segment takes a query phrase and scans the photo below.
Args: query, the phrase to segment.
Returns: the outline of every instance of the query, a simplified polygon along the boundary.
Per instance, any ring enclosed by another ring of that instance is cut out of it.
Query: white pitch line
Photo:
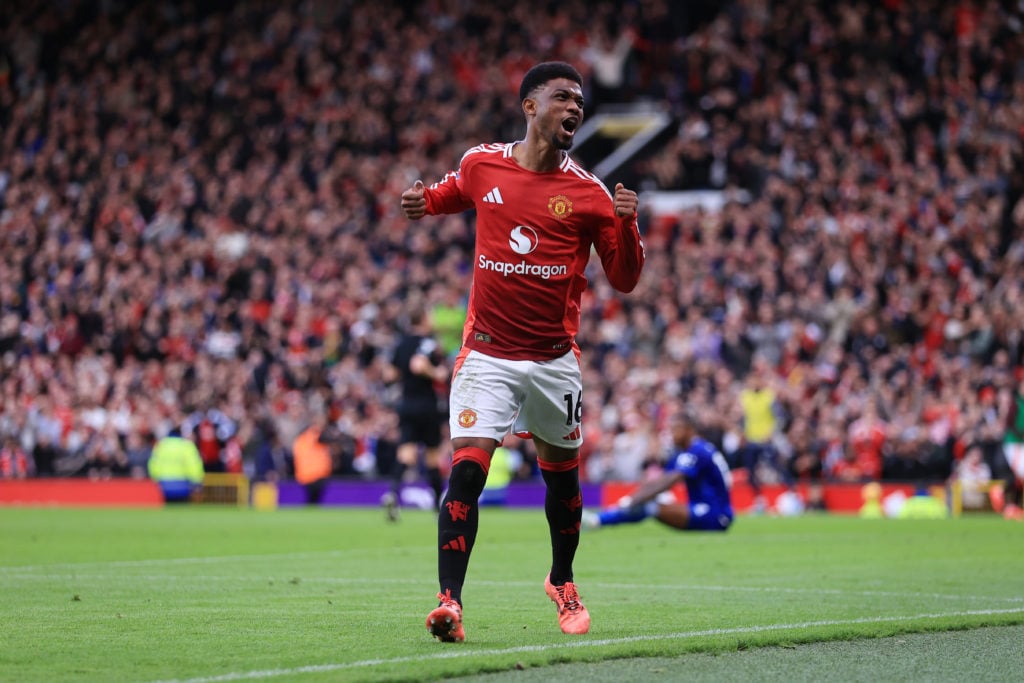
[[[159,681],[155,683],[219,683],[244,680],[265,679],[309,673],[321,673],[429,660],[442,660],[478,656],[488,656],[540,652],[568,647],[583,648],[651,641],[678,640],[701,637],[768,632],[828,626],[839,626],[974,616],[985,616],[1023,613],[1024,608],[1011,609],[962,611],[943,614],[930,613],[914,615],[883,617],[867,617],[844,620],[823,620],[784,624],[774,624],[695,631],[595,640],[582,640],[565,643],[482,650],[471,650],[455,649],[432,655],[419,655],[386,659],[370,659],[343,663],[312,665],[283,669],[260,670],[245,672],[233,672],[207,677]]]
[[[640,590],[675,591],[699,591],[830,595],[839,596],[924,598],[976,602],[983,601],[1010,603],[1024,603],[1024,596],[993,595],[989,596],[919,592],[799,588],[775,586],[745,586],[690,584],[650,584],[587,582],[587,587],[591,589],[635,591]],[[20,581],[53,581],[57,580],[90,581],[115,581],[122,585],[128,579],[165,583],[176,581],[194,582],[194,577],[175,575],[122,575],[69,573],[71,574],[6,574],[5,579]],[[299,576],[300,582],[306,584],[327,584],[346,585],[369,584],[413,585],[425,583],[423,579],[383,579],[376,577],[309,577]],[[203,581],[225,581],[235,583],[248,579],[255,582],[278,581],[284,583],[293,577],[286,572],[261,576],[227,576],[203,575]],[[502,587],[533,587],[537,582],[515,581],[504,582],[483,580],[473,581],[475,585]]]

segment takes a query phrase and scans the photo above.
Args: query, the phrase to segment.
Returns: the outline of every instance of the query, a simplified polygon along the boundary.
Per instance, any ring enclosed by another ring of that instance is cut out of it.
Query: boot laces
[[[579,610],[581,606],[578,593],[574,584],[570,582],[568,582],[562,586],[556,587],[557,591],[562,603],[562,608],[567,611],[574,612]]]
[[[458,602],[452,599],[450,593],[450,588],[443,593],[438,592],[437,597],[442,605],[453,609],[460,613],[461,613],[461,608],[458,603]]]

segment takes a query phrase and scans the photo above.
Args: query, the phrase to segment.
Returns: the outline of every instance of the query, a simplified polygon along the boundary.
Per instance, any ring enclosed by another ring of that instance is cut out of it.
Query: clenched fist
[[[626,188],[622,183],[616,184],[613,199],[614,210],[617,216],[622,217],[628,217],[636,215],[638,208],[638,196],[635,192]]]
[[[417,220],[423,217],[426,212],[426,201],[424,196],[425,188],[424,184],[421,180],[417,180],[412,187],[403,192],[401,196],[401,207],[407,218],[411,220]]]

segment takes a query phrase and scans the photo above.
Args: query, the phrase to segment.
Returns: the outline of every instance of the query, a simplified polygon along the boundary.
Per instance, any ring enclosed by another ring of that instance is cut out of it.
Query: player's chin
[[[574,140],[572,135],[562,131],[560,131],[553,136],[553,143],[556,148],[564,151],[568,151],[572,148]]]

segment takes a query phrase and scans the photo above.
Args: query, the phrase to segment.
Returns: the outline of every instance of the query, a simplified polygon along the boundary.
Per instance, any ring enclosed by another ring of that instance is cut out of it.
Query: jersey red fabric
[[[456,213],[473,208],[477,209],[474,273],[463,337],[464,347],[501,358],[515,360],[544,360],[559,357],[574,346],[579,325],[581,297],[588,283],[584,273],[594,247],[612,287],[629,293],[638,283],[645,257],[635,217],[619,218],[614,215],[612,196],[602,182],[567,156],[555,171],[539,173],[522,168],[511,155],[516,143],[499,143],[476,146],[465,153],[458,169],[425,190],[428,215]]]

